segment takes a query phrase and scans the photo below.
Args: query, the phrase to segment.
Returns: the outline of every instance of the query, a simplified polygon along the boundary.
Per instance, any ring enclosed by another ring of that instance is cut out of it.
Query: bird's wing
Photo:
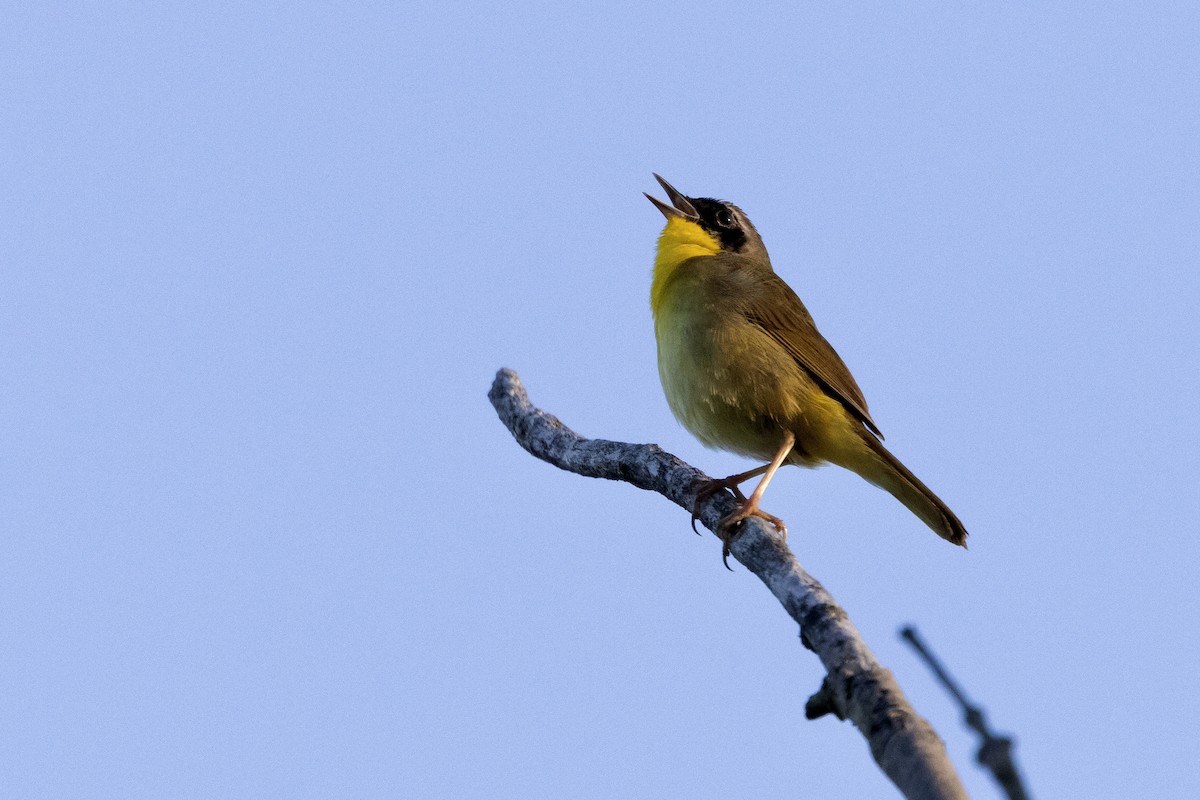
[[[782,345],[831,395],[839,400],[872,431],[882,439],[883,435],[870,416],[864,396],[847,367],[834,349],[819,332],[811,316],[800,299],[788,285],[772,271],[757,273],[754,290],[748,294],[746,304],[741,310],[747,319],[760,327]]]

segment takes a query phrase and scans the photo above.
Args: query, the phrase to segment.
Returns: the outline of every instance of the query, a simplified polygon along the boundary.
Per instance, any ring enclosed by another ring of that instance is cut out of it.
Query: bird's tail
[[[950,509],[922,482],[895,457],[884,446],[875,436],[863,430],[862,438],[868,446],[870,456],[865,463],[855,464],[855,471],[870,482],[888,491],[940,536],[954,544],[966,547],[967,533],[962,523]]]

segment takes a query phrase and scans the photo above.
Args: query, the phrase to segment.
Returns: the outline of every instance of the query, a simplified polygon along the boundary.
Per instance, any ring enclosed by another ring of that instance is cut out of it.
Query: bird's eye
[[[735,224],[733,216],[729,210],[724,208],[721,208],[716,212],[715,219],[718,225],[728,228],[732,228]]]

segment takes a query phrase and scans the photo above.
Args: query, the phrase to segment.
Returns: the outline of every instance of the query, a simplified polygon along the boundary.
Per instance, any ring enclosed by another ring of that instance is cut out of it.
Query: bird
[[[692,521],[694,529],[701,502],[726,489],[738,500],[738,507],[716,524],[726,566],[731,543],[741,522],[750,517],[764,518],[786,540],[786,523],[761,509],[760,502],[777,469],[786,464],[812,468],[828,462],[846,468],[892,494],[940,537],[966,548],[967,530],[948,506],[882,445],[883,434],[872,417],[863,394],[843,360],[823,336],[799,296],[775,272],[763,240],[744,211],[730,202],[703,197],[687,197],[654,173],[670,204],[644,193],[667,220],[658,240],[650,291],[660,379],[670,409],[679,422],[704,445],[765,462],[763,466],[721,479],[705,480],[697,486]],[[739,486],[757,476],[763,476],[748,498]]]

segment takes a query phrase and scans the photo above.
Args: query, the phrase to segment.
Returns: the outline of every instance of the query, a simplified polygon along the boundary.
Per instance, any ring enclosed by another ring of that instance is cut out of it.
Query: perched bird
[[[739,508],[719,522],[717,533],[724,541],[723,558],[729,555],[729,543],[738,523],[751,516],[764,518],[786,537],[786,525],[758,506],[777,468],[787,463],[811,468],[827,462],[846,468],[888,491],[945,540],[965,547],[967,532],[957,517],[934,493],[885,448],[862,393],[846,365],[821,334],[798,295],[774,272],[762,239],[744,212],[733,204],[708,198],[688,198],[655,174],[670,200],[670,206],[647,193],[646,197],[666,216],[666,225],[658,241],[651,291],[660,377],[669,406],[678,420],[706,446],[727,450],[768,463],[763,466],[700,486],[693,516],[693,527],[701,502],[716,492],[729,489],[740,502]],[[748,499],[739,485],[761,474],[762,478]]]

